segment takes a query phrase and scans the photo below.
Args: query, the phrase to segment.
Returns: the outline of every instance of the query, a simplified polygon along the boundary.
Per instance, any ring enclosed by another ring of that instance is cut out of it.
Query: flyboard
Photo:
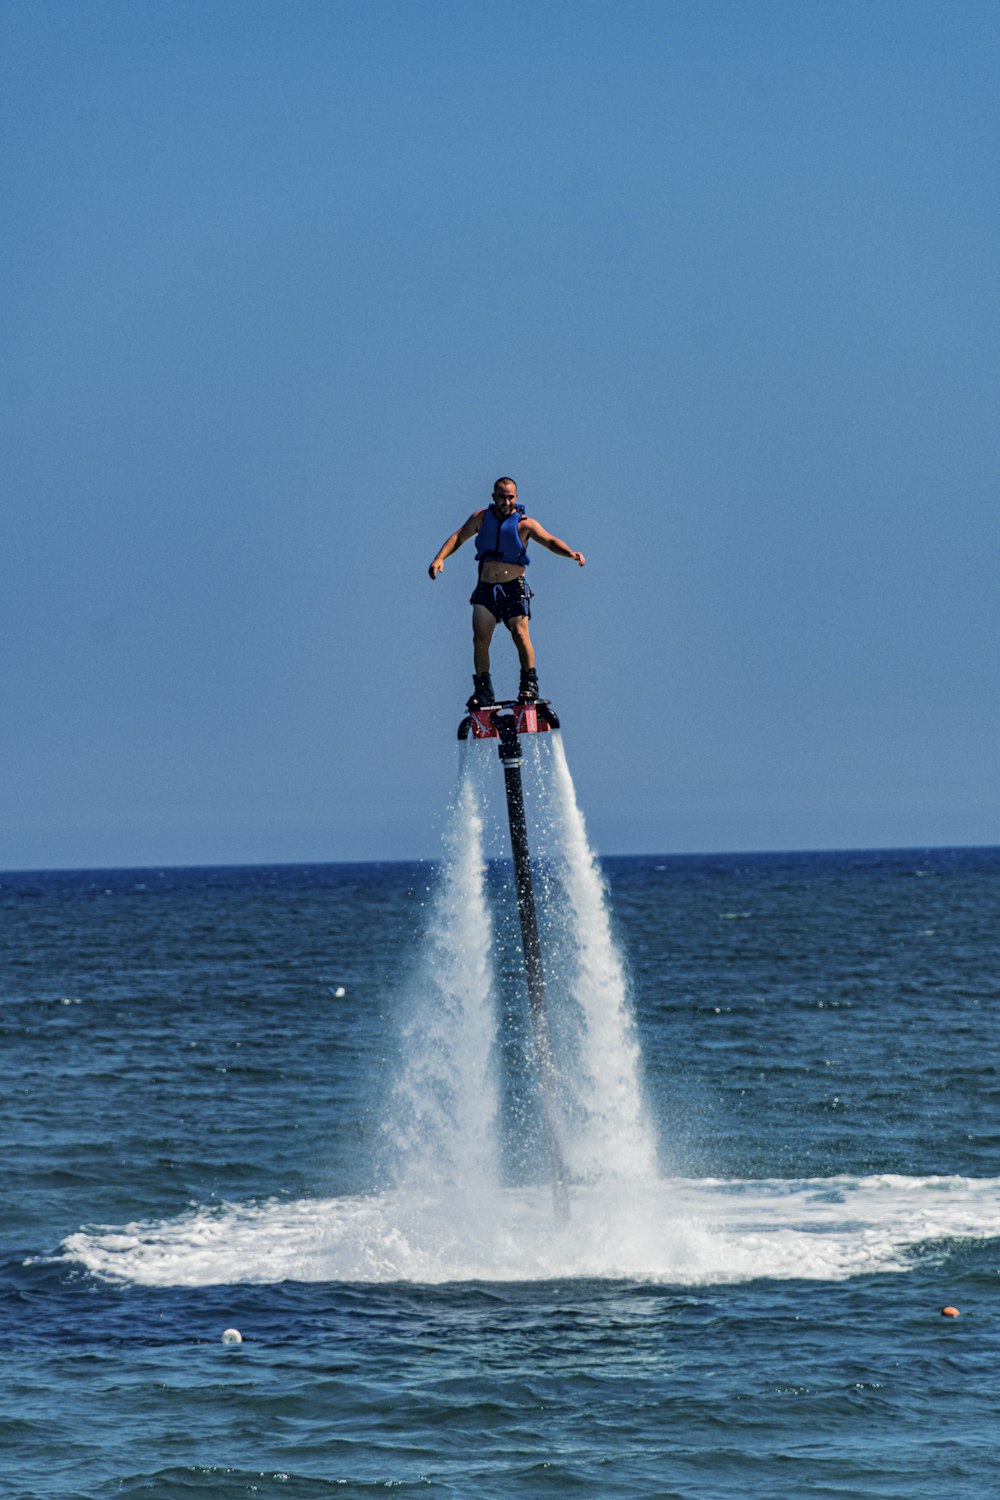
[[[498,752],[503,770],[514,867],[515,882],[543,1126],[550,1168],[555,1216],[559,1225],[569,1221],[569,1200],[566,1170],[558,1137],[555,1078],[540,941],[534,895],[531,859],[527,835],[521,775],[522,753],[520,739],[521,735],[543,733],[560,728],[559,720],[547,700],[541,699],[526,703],[506,700],[470,711],[458,727],[458,740],[499,739]]]

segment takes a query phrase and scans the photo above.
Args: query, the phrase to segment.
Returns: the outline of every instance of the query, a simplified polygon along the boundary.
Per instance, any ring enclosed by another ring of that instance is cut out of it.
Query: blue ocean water
[[[1000,849],[607,859],[596,869],[564,774],[544,754],[527,779],[571,1198],[570,1224],[553,1222],[502,820],[473,774],[461,782],[440,863],[0,875],[2,1227],[0,1492],[11,1497],[423,1495],[430,1496],[883,1497],[950,1500],[1000,1489],[995,1423],[1000,1386],[1000,1202],[996,936]]]

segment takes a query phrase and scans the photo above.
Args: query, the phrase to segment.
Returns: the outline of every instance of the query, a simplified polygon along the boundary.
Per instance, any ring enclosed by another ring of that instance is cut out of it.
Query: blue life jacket
[[[517,506],[512,514],[502,521],[498,517],[492,505],[486,509],[476,541],[476,556],[479,563],[479,572],[481,577],[483,564],[489,560],[527,567],[530,561],[526,549],[527,543],[522,543],[517,526],[525,514],[523,506]]]

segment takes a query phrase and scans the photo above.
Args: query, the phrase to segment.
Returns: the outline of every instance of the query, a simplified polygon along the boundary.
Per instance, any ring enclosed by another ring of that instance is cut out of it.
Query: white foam
[[[175,1219],[80,1231],[63,1242],[61,1257],[103,1278],[154,1286],[192,1286],[283,1281],[389,1283],[503,1282],[577,1278],[622,1279],[686,1286],[770,1278],[838,1281],[863,1274],[905,1272],[916,1250],[941,1240],[1000,1238],[1000,1178],[878,1176],[788,1180],[658,1179],[638,1195],[627,1183],[590,1185],[573,1189],[571,1223],[559,1231],[553,1226],[550,1195],[545,1187],[499,1191],[490,1198],[495,1212],[489,1219],[450,1219],[446,1200],[413,1190],[325,1200],[236,1205],[194,1211]]]

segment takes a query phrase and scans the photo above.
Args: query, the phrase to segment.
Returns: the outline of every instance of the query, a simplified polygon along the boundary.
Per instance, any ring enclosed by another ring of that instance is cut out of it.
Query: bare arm
[[[427,570],[432,581],[443,570],[444,561],[468,540],[480,531],[484,510],[479,510],[471,515],[459,530],[453,533],[444,543]]]
[[[558,555],[566,557],[577,562],[580,567],[585,566],[586,560],[582,553],[574,550],[565,542],[551,534],[534,519],[526,517],[521,524],[525,538],[535,539],[541,545]]]

